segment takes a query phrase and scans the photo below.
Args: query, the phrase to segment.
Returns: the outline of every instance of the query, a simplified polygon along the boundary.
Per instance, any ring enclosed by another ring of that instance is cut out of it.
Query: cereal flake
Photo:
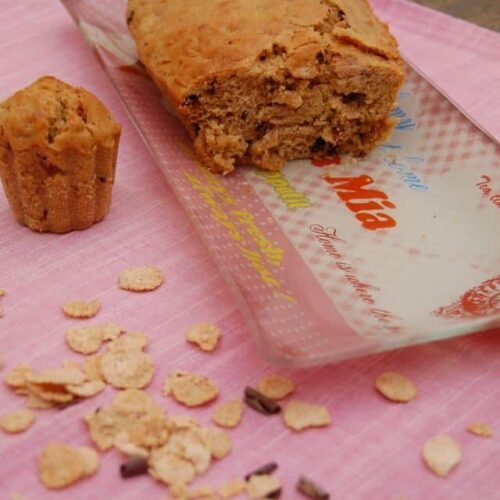
[[[61,368],[59,369],[50,369],[39,372],[33,372],[26,376],[26,382],[34,384],[52,384],[56,385],[75,384],[81,384],[86,380],[86,376],[81,370],[74,368]]]
[[[159,268],[151,266],[145,266],[141,267],[132,267],[125,270],[120,274],[119,283],[119,287],[125,290],[141,292],[146,291],[151,291],[159,287],[163,283],[164,279],[162,271]]]
[[[62,443],[52,442],[43,449],[38,458],[38,467],[40,479],[45,486],[50,489],[59,489],[64,488],[76,482],[85,475],[85,465],[82,459],[82,456],[77,448],[70,447]]]
[[[17,366],[12,369],[6,374],[5,379],[6,384],[13,388],[17,389],[22,388],[26,388],[27,380],[26,381],[27,376],[32,374],[32,369],[30,365],[24,363]]]
[[[446,435],[439,435],[433,437],[426,442],[422,450],[422,456],[425,463],[430,470],[436,475],[442,477],[446,476],[458,465],[461,460],[462,456],[460,448],[454,439]]]
[[[85,319],[94,317],[98,313],[100,309],[100,304],[98,300],[93,300],[89,302],[78,300],[75,301],[71,301],[64,304],[63,309],[65,315],[71,318],[78,319]]]
[[[83,363],[82,369],[86,376],[88,380],[104,380],[101,368],[101,364],[102,354],[95,354],[97,355],[90,356],[86,358]]]
[[[377,378],[375,384],[376,389],[386,398],[394,402],[403,402],[405,403],[411,401],[417,397],[417,390],[412,381],[396,372],[389,371],[381,374]]]
[[[331,424],[331,418],[328,409],[325,407],[318,405],[311,404],[299,401],[291,401],[285,408],[283,414],[285,424],[292,429],[296,431],[301,431],[308,428],[327,426]]]
[[[221,486],[218,491],[219,494],[222,499],[228,499],[246,492],[247,490],[247,482],[242,479],[238,478],[230,481]]]
[[[196,474],[194,465],[190,462],[169,452],[165,447],[153,449],[149,461],[149,472],[152,477],[169,485],[177,483],[186,484],[191,482],[194,478]]]
[[[114,323],[105,323],[86,327],[73,327],[66,330],[65,338],[70,348],[75,352],[86,355],[96,353],[100,348],[104,341],[113,340],[117,339],[122,331],[121,327]]]
[[[4,431],[8,433],[20,433],[26,431],[33,424],[35,420],[35,416],[33,412],[29,409],[19,409],[12,412],[5,414],[0,417],[0,427]]]
[[[105,381],[117,389],[138,389],[146,387],[152,380],[154,372],[154,365],[150,356],[140,350],[114,350],[103,354],[100,365]]]
[[[224,431],[215,427],[208,427],[202,429],[203,437],[209,449],[212,456],[213,457],[220,460],[229,454],[232,448],[231,440],[228,434]]]
[[[211,352],[217,347],[219,340],[221,334],[219,328],[215,325],[208,323],[201,323],[192,326],[187,332],[187,340],[192,343],[197,345],[202,350],[206,352]]]
[[[279,400],[283,399],[289,395],[295,390],[295,386],[292,380],[284,376],[272,374],[262,378],[258,385],[258,390],[267,397],[274,400]]]
[[[90,380],[78,385],[74,385],[70,384],[66,386],[67,391],[72,394],[79,397],[86,398],[92,397],[103,391],[105,387],[105,383],[100,380]]]
[[[130,332],[132,333],[127,333],[112,341],[107,346],[109,351],[128,350],[136,349],[141,350],[145,348],[148,344],[149,340],[147,336],[143,333],[139,332]]]
[[[83,475],[87,477],[94,475],[97,471],[99,467],[100,463],[100,459],[98,454],[93,449],[89,447],[84,446],[76,448],[76,449],[80,456],[83,466]]]
[[[239,400],[232,400],[219,404],[214,410],[212,417],[213,422],[222,427],[233,428],[237,426],[240,422],[242,418],[243,414],[243,403]]]
[[[213,381],[206,377],[184,371],[178,370],[171,374],[165,381],[163,390],[165,395],[172,395],[176,401],[190,407],[200,406],[209,402],[216,398],[219,392],[218,388]]]
[[[278,478],[274,476],[266,475],[255,475],[250,477],[248,481],[247,487],[247,491],[250,498],[269,498],[274,493],[281,489],[281,484]]]
[[[468,431],[473,434],[480,437],[489,438],[494,435],[494,431],[492,427],[488,424],[481,422],[475,422],[468,425],[467,428]]]

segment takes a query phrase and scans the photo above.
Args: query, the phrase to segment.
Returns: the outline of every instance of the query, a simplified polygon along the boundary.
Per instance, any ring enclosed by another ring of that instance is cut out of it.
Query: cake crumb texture
[[[238,165],[254,165],[267,170],[279,170],[287,160],[344,153],[363,156],[388,136],[394,124],[389,115],[404,78],[403,64],[395,40],[384,23],[377,19],[366,0],[215,0],[128,0],[127,23],[137,43],[139,57],[157,85],[170,102],[192,137],[197,154],[213,172],[229,173]]]

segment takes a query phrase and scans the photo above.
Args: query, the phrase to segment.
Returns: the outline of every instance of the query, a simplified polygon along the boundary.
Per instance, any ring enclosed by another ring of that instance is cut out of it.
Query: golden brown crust
[[[62,233],[77,229],[83,229],[102,219],[108,211],[115,170],[116,160],[121,127],[97,98],[83,88],[74,88],[52,77],[43,77],[0,104],[0,173],[9,202],[18,221],[37,231]]]
[[[366,119],[380,124],[381,134],[370,133],[374,140],[357,151],[354,147],[346,146],[342,150],[363,153],[380,141],[388,126],[380,120],[387,117],[396,92],[403,80],[402,62],[398,53],[397,44],[385,24],[376,18],[366,0],[206,0],[128,0],[127,23],[137,43],[139,57],[162,92],[167,97],[195,140],[195,149],[212,170],[226,173],[243,161],[269,169],[279,169],[286,159],[303,156],[305,149],[296,146],[304,130],[286,131],[277,126],[268,137],[255,137],[247,131],[240,133],[237,126],[226,126],[224,120],[214,115],[203,114],[203,124],[199,119],[200,113],[193,113],[186,100],[209,93],[212,82],[230,99],[236,93],[223,85],[232,79],[241,79],[233,88],[240,88],[242,94],[256,95],[264,91],[241,87],[248,81],[272,78],[280,84],[280,96],[268,96],[275,106],[281,104],[296,115],[312,105],[316,106],[318,116],[322,114],[315,95],[303,86],[303,82],[332,82],[331,93],[340,93],[344,84],[346,94],[362,92],[376,101],[381,95],[384,79],[389,83],[383,102],[384,115]],[[349,90],[349,86],[356,88],[355,79],[368,82],[373,88]],[[293,92],[285,93],[285,78],[294,79]],[[222,113],[222,103],[220,116],[237,109],[228,104]],[[198,103],[205,110],[209,104],[207,96]],[[286,135],[289,139],[289,147],[284,148],[280,145]],[[266,102],[255,99],[250,105],[264,106]],[[311,127],[320,130],[316,120],[310,120]],[[336,114],[350,111],[341,106]],[[343,125],[336,122],[331,125],[336,129]],[[321,124],[321,136],[328,135]],[[329,107],[329,98],[323,104],[323,108]]]

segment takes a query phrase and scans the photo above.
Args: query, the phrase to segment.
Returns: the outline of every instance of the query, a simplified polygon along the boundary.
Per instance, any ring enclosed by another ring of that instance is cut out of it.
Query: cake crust
[[[363,154],[384,138],[391,129],[388,115],[404,76],[396,42],[385,25],[376,18],[366,0],[230,0],[129,0],[127,18],[129,28],[137,42],[139,57],[162,92],[169,100],[193,138],[196,151],[213,171],[228,173],[235,165],[249,163],[270,170],[279,169],[286,160],[306,156],[324,144],[332,150]]]

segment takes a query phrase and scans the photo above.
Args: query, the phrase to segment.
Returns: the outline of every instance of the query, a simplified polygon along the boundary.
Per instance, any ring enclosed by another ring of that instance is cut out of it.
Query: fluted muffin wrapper
[[[42,232],[64,233],[87,228],[105,217],[110,207],[112,189],[114,181],[119,140],[119,132],[110,145],[98,145],[89,153],[71,149],[59,152],[56,159],[40,148],[23,151],[13,151],[7,147],[7,151],[0,163],[0,174],[10,206],[18,221],[35,231]]]

